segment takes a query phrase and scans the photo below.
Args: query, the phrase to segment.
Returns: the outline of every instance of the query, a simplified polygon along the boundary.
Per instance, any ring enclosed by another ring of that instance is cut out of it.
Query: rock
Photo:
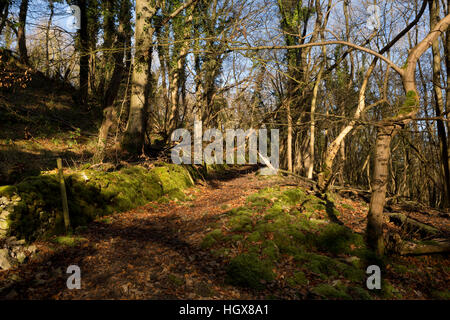
[[[9,244],[14,242],[18,239],[14,236],[10,236],[12,237],[8,237],[6,240],[6,243]]]
[[[26,240],[25,239],[21,239],[16,241],[15,240],[14,245],[19,246],[17,245],[21,246],[25,244],[26,242]]]
[[[7,220],[7,218],[10,214],[10,212],[5,210],[2,210],[1,214],[0,215],[0,219],[5,220]]]
[[[8,225],[7,221],[4,220],[0,220],[0,229],[6,230],[8,229]]]
[[[11,269],[12,267],[12,263],[7,249],[0,249],[0,269],[5,270]]]
[[[356,263],[356,262],[360,261],[360,258],[355,256],[353,256],[343,259],[346,260],[344,261],[350,264]]]
[[[37,249],[36,245],[31,245],[27,247],[24,249],[30,253],[30,254],[34,254],[37,250]]]
[[[8,198],[6,196],[2,196],[0,199],[0,203],[4,204],[8,202]]]
[[[129,290],[129,285],[127,284],[121,286],[122,291],[124,294],[128,294]]]
[[[18,252],[16,255],[16,259],[17,259],[19,263],[23,263],[24,262],[26,258],[26,254],[22,251]]]

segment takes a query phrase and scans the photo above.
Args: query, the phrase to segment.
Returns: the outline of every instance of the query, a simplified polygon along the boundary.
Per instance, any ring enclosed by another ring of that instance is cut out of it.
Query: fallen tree
[[[418,233],[421,237],[434,237],[438,235],[440,231],[434,227],[431,226],[418,221],[405,215],[401,213],[391,213],[388,215],[390,221],[408,231],[414,232]]]
[[[404,241],[400,245],[398,253],[401,255],[420,255],[440,253],[446,253],[450,252],[450,241],[446,239],[435,239],[431,241],[420,242]]]

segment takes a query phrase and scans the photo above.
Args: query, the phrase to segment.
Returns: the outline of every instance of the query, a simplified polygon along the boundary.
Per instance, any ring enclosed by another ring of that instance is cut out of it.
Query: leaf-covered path
[[[277,177],[263,178],[246,168],[234,171],[227,171],[226,175],[186,190],[187,201],[163,201],[153,202],[130,211],[105,217],[92,223],[84,230],[57,243],[53,240],[36,242],[39,252],[32,260],[14,269],[0,272],[0,299],[264,299],[275,297],[286,299],[315,298],[308,286],[298,290],[284,285],[284,271],[293,269],[289,259],[277,266],[283,279],[278,279],[264,290],[256,291],[226,284],[226,261],[214,255],[210,249],[203,249],[201,244],[206,235],[212,231],[231,209],[245,205],[248,195],[274,185],[289,189],[293,182],[286,178]],[[398,288],[403,298],[414,299],[427,299],[433,290],[448,292],[450,261],[445,255],[396,258],[402,265],[387,265],[385,276]],[[363,202],[353,201],[347,198],[340,198],[335,204],[340,213],[339,219],[355,232],[362,233],[366,224],[367,205]],[[81,290],[69,290],[65,283],[69,276],[66,272],[69,265],[78,265],[81,270]],[[435,226],[447,230],[448,222],[436,214],[427,217]]]
[[[268,186],[268,180],[260,179],[253,173],[249,173],[243,170],[225,178],[211,180],[206,184],[193,187],[185,193],[193,200],[184,202],[172,201],[165,203],[154,202],[130,211],[114,215],[91,224],[87,230],[81,234],[82,240],[75,246],[61,246],[46,242],[37,243],[41,253],[39,259],[22,266],[18,269],[0,273],[0,281],[14,278],[14,284],[9,291],[9,298],[34,299],[183,299],[211,298],[215,299],[258,298],[245,291],[223,284],[224,270],[220,260],[210,255],[209,250],[202,250],[200,244],[204,236],[211,230],[208,226],[219,219],[224,212],[243,204],[248,195]],[[77,265],[81,268],[82,290],[70,290],[66,288],[66,270],[69,265]]]

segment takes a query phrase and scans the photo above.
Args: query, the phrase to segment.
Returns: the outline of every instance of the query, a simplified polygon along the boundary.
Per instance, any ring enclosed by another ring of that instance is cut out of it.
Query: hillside
[[[0,136],[0,185],[16,183],[27,176],[37,175],[41,171],[53,170],[56,166],[56,157],[62,157],[66,166],[75,168],[89,162],[95,148],[96,136],[99,124],[98,118],[101,113],[97,108],[88,109],[75,103],[76,90],[56,80],[49,79],[39,72],[30,72],[31,81],[27,82],[25,88],[17,87],[7,90],[2,90],[0,96],[0,111],[1,125]],[[13,61],[10,71],[22,75],[26,70]]]

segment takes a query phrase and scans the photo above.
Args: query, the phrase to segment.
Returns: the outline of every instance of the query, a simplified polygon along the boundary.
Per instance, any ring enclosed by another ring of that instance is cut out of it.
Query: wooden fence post
[[[65,226],[66,232],[70,230],[70,223],[69,212],[67,196],[66,190],[63,173],[62,161],[61,157],[57,159],[57,164],[59,175],[60,185],[62,198],[63,212]]]

